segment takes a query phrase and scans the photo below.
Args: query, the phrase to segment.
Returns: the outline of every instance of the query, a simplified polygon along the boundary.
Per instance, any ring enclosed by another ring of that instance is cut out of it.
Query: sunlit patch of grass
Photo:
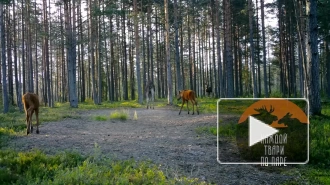
[[[215,127],[208,127],[204,126],[206,127],[197,127],[196,129],[196,133],[199,134],[203,134],[203,133],[207,134],[211,134],[216,136],[217,134],[217,128]]]
[[[117,110],[111,113],[110,114],[110,119],[114,119],[127,120],[128,116],[128,111],[124,110]]]
[[[107,117],[106,116],[98,115],[96,116],[94,116],[94,120],[99,121],[106,121],[107,119]]]
[[[55,155],[47,155],[40,151],[35,150],[30,152],[19,152],[12,150],[0,150],[0,176],[1,184],[171,184],[206,184],[197,179],[182,177],[169,177],[157,166],[147,161],[141,161],[137,162],[133,160],[118,161],[105,158],[99,158],[96,160],[92,157],[83,157],[76,153],[61,152]]]

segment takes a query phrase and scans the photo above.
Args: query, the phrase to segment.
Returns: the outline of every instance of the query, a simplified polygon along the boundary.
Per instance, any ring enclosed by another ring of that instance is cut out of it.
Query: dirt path
[[[152,110],[140,109],[126,109],[129,114],[129,119],[125,121],[114,120],[108,121],[94,121],[92,117],[98,115],[109,116],[114,109],[86,111],[82,112],[80,119],[68,119],[56,122],[44,123],[40,128],[40,135],[34,133],[28,136],[22,136],[11,140],[8,146],[15,149],[27,151],[33,148],[37,148],[51,154],[65,150],[72,151],[77,151],[86,155],[93,154],[95,149],[95,143],[97,143],[103,154],[119,159],[132,159],[140,160],[151,159],[155,164],[160,164],[164,170],[170,169],[179,174],[204,180],[211,183],[222,184],[278,184],[292,178],[275,172],[271,173],[261,170],[255,166],[247,165],[221,165],[217,163],[216,136],[212,136],[204,134],[199,135],[196,131],[196,127],[211,126],[216,126],[216,114],[188,115],[185,110],[178,116],[178,111],[166,108]],[[234,145],[224,139],[220,139],[220,149],[228,158],[237,156]],[[133,121],[133,115],[136,110],[138,119]],[[226,114],[221,116],[226,119]]]

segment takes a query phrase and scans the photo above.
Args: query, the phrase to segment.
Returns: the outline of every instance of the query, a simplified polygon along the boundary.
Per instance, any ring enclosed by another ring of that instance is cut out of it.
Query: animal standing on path
[[[28,136],[28,134],[33,132],[32,119],[32,118],[34,111],[36,116],[36,120],[37,128],[36,133],[39,134],[39,130],[38,128],[39,124],[39,120],[38,116],[39,112],[39,98],[37,94],[31,93],[27,93],[22,96],[22,101],[23,103],[26,116],[27,132],[26,132]]]
[[[148,105],[151,110],[151,105],[149,105],[151,101],[152,105],[152,106],[154,110],[154,101],[155,87],[153,82],[151,81],[149,81],[146,86],[145,88],[146,98],[147,108],[148,110]]]
[[[194,115],[194,105],[196,105],[196,109],[198,116],[199,114],[198,108],[197,106],[196,95],[194,91],[192,90],[182,90],[180,91],[179,92],[179,93],[177,97],[177,101],[178,100],[182,99],[182,104],[179,114],[180,115],[182,108],[185,102],[187,102],[188,115],[189,113],[189,109],[188,105],[189,99],[193,105],[193,114],[191,115]]]

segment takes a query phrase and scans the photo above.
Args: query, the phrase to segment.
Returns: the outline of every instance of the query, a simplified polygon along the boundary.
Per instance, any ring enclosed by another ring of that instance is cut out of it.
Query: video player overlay
[[[218,137],[218,162],[221,164],[259,164],[263,166],[285,166],[288,164],[306,164],[309,159],[309,126],[308,113],[305,111],[309,109],[307,99],[281,99],[265,98],[263,99],[220,99],[218,102],[218,129],[221,130],[226,123],[224,122],[219,122],[222,116],[221,109],[233,110],[233,114],[235,110],[246,110],[241,115],[237,114],[237,121],[234,128],[236,133],[236,142],[237,150],[239,154],[239,158],[235,158],[236,161],[230,161],[222,155],[221,151],[219,151],[219,134]],[[245,105],[246,109],[243,108]]]

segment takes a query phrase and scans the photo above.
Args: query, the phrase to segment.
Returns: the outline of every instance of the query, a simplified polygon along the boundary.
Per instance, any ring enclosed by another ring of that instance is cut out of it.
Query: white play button
[[[278,132],[278,130],[276,129],[251,116],[249,116],[249,145],[250,147],[262,140]]]

